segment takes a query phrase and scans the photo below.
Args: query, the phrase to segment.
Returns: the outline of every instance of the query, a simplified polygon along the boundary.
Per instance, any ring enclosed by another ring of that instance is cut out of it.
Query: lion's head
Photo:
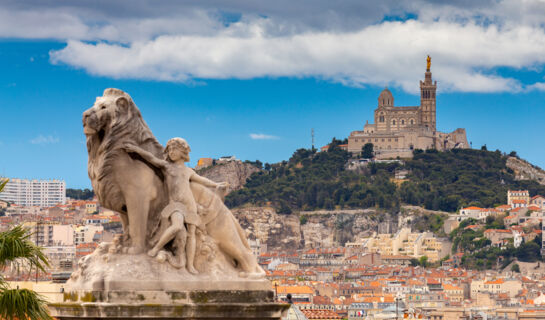
[[[115,194],[119,186],[113,185],[110,180],[112,167],[116,160],[116,154],[124,151],[120,148],[124,143],[129,142],[140,146],[158,156],[162,156],[163,148],[157,141],[142,117],[140,112],[130,96],[122,90],[111,88],[105,90],[102,97],[97,97],[94,105],[83,113],[83,127],[87,140],[87,145],[89,156],[88,170],[93,186],[101,202],[109,202],[105,198],[109,197],[111,193]],[[111,191],[106,189],[113,188]]]
[[[97,97],[94,105],[83,113],[83,122],[84,132],[86,136],[98,135],[103,137],[110,132],[107,132],[117,126],[123,126],[135,118],[142,118],[140,113],[130,96],[121,90],[110,88],[105,90],[102,97]]]

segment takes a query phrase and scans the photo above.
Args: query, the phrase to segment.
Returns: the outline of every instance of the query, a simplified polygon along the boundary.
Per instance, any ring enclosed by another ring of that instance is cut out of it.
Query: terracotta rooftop
[[[342,317],[334,311],[332,310],[324,310],[308,309],[304,309],[300,311],[309,319],[342,319]]]

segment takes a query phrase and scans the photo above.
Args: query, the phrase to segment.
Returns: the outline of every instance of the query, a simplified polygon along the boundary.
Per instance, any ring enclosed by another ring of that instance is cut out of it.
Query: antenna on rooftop
[[[315,138],[314,132],[314,128],[311,128],[311,134],[312,146],[312,150],[314,150]]]

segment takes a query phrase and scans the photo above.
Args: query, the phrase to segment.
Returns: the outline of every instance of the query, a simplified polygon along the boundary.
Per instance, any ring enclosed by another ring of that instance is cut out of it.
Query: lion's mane
[[[162,156],[163,148],[153,135],[151,131],[143,119],[140,112],[130,96],[126,93],[118,89],[109,88],[104,91],[103,98],[112,98],[107,100],[110,113],[110,117],[101,121],[108,121],[98,133],[87,137],[87,147],[89,156],[88,165],[88,171],[92,184],[94,190],[101,204],[106,207],[116,211],[126,213],[126,208],[119,207],[124,201],[121,191],[121,186],[113,179],[114,175],[113,168],[119,154],[124,151],[120,148],[126,143],[131,143],[137,145],[159,157]],[[116,104],[116,99],[123,97],[128,101],[128,110],[120,110]]]

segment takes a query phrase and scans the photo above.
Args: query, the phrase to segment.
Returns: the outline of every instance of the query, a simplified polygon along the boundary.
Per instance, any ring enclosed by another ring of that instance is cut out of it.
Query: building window
[[[410,124],[413,125],[414,124],[414,120],[411,119]]]
[[[379,119],[380,122],[384,122],[384,116],[380,116]]]
[[[392,125],[396,125],[396,121],[394,119],[392,122]]]
[[[405,123],[405,121],[403,120],[401,120],[401,124],[404,125]]]

